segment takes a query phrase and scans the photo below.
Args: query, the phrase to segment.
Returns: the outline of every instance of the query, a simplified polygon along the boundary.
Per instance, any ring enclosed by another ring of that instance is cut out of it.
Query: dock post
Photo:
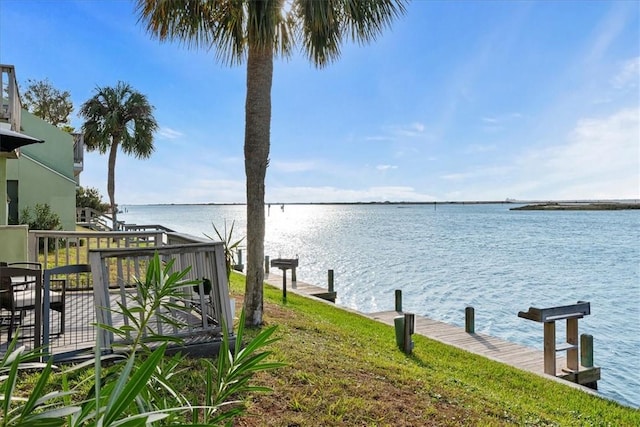
[[[234,266],[234,270],[239,271],[243,271],[244,267],[243,262],[243,258],[242,249],[237,249],[237,254],[238,258],[237,262]]]
[[[399,349],[404,350],[404,320],[405,322],[404,316],[395,316],[394,319],[395,335],[396,339],[396,343]]]
[[[268,254],[265,258],[264,264],[265,274],[269,275],[269,269],[270,265],[269,258]]]
[[[290,270],[292,270],[292,277],[291,282],[292,280],[292,285],[295,289],[297,282],[296,268],[294,267]]]
[[[402,312],[402,291],[400,290],[395,290],[395,311],[398,312]]]
[[[284,270],[282,271],[283,275],[283,280],[282,284],[283,294],[283,302],[286,302],[287,297],[286,280],[286,270]]]
[[[550,375],[557,376],[556,367],[556,335],[555,324],[554,320],[549,322],[545,322],[543,328],[543,337],[544,359],[544,373]]]
[[[465,309],[465,332],[471,334],[475,333],[475,322],[474,307],[468,305]]]
[[[566,343],[572,347],[567,349],[566,354],[566,366],[568,370],[573,371],[579,371],[578,354],[578,342],[579,338],[578,333],[578,318],[571,318],[566,320]]]
[[[334,292],[334,271],[333,269],[329,269],[328,272],[328,291],[329,293]]]
[[[412,353],[412,350],[414,346],[411,336],[414,332],[415,322],[415,315],[411,313],[404,313],[404,334],[403,349],[404,353],[408,355]]]
[[[591,368],[594,366],[593,355],[593,336],[589,334],[582,334],[580,337],[580,345],[581,349],[580,353],[581,359],[581,365],[584,367]]]

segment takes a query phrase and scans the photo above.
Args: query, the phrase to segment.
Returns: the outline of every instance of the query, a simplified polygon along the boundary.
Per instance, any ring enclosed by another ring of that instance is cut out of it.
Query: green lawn
[[[274,360],[286,362],[287,366],[278,370],[262,374],[255,379],[257,384],[272,387],[273,393],[252,395],[247,414],[235,425],[246,426],[301,426],[360,425],[383,426],[461,425],[517,425],[544,426],[553,425],[640,426],[640,411],[580,391],[575,389],[439,343],[420,336],[414,336],[415,348],[412,356],[407,356],[397,349],[393,328],[354,313],[292,294],[288,295],[287,303],[283,306],[280,290],[265,286],[265,321],[266,325],[278,325],[277,336],[281,339],[271,346]],[[233,274],[230,288],[240,307],[244,286],[244,277]]]

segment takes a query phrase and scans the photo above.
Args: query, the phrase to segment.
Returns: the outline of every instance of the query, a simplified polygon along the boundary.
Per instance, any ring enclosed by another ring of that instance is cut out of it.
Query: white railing
[[[10,129],[19,132],[21,128],[21,113],[22,107],[19,95],[17,81],[15,74],[15,68],[11,65],[0,65],[0,98],[2,101],[0,107],[0,118],[10,124]]]

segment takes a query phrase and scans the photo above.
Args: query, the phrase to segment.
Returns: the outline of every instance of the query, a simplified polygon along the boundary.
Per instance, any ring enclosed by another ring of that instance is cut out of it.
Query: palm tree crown
[[[133,155],[137,158],[149,158],[154,151],[153,136],[158,126],[153,114],[153,107],[149,103],[146,96],[133,89],[129,84],[119,81],[115,87],[98,87],[94,96],[81,105],[80,116],[86,120],[82,126],[86,148],[90,151],[98,151],[102,154],[109,152],[108,171],[108,190],[112,213],[114,228],[117,228],[115,193],[115,167],[117,150],[120,146],[124,153]]]
[[[354,41],[361,44],[371,41],[405,11],[405,0],[136,0],[139,17],[151,34],[161,40],[175,40],[190,46],[214,51],[218,59],[232,66],[247,61],[247,88],[245,108],[245,139],[244,143],[247,210],[247,266],[245,300],[246,321],[248,326],[262,325],[264,272],[262,266],[264,255],[265,211],[264,203],[266,170],[269,162],[273,57],[289,56],[297,44],[315,66],[323,67],[340,57],[340,45],[345,41]]]

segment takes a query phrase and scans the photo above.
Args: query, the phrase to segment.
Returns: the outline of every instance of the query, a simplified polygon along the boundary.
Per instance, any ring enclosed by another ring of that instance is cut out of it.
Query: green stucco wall
[[[27,250],[28,244],[28,227],[25,225],[20,225],[16,226],[0,226],[0,240],[3,244],[0,244],[0,261],[7,262],[15,262],[28,261],[28,254]]]
[[[18,180],[18,208],[19,212],[28,207],[33,207],[37,204],[48,204],[51,208],[60,218],[64,230],[75,230],[75,205],[76,183],[74,176],[73,161],[73,137],[69,134],[23,110],[22,117],[21,131],[25,134],[45,140],[44,144],[34,144],[21,148],[21,154],[19,159],[7,160],[7,180]]]

